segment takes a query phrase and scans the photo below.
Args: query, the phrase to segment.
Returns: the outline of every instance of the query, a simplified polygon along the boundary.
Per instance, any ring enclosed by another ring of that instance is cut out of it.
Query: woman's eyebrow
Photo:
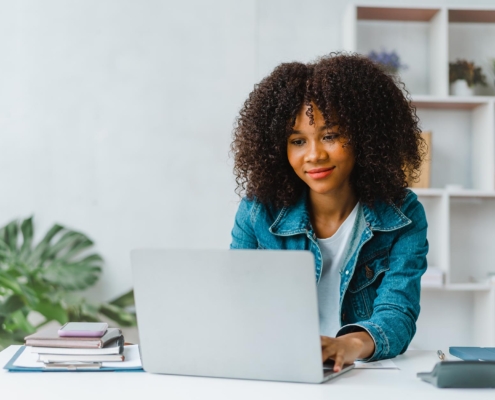
[[[320,132],[326,131],[331,129],[332,128],[325,124],[319,127],[318,130]],[[298,130],[293,130],[292,129],[291,134],[302,134],[304,133]]]

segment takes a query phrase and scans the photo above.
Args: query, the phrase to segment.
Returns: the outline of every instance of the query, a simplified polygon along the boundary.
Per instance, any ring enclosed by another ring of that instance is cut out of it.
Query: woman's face
[[[310,125],[310,120],[306,113],[309,107],[304,105],[297,115],[292,134],[288,137],[287,148],[288,160],[295,172],[309,187],[313,191],[319,194],[326,194],[337,193],[341,190],[346,190],[350,188],[350,175],[355,163],[354,154],[350,145],[344,146],[347,140],[339,133],[338,126],[327,127],[323,116],[318,108],[312,103],[314,124]]]

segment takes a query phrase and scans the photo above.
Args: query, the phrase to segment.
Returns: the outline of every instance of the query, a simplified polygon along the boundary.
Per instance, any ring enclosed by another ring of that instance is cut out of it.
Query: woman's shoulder
[[[421,216],[425,218],[424,208],[418,197],[416,193],[415,193],[410,189],[405,189],[407,193],[403,201],[400,205],[399,210],[407,217],[412,218]]]
[[[243,197],[241,200],[237,213],[237,217],[245,220],[249,220],[253,226],[258,223],[266,224],[270,226],[274,223],[281,211],[281,209],[278,209],[270,205],[264,204],[254,197],[253,198]]]
[[[367,208],[365,212],[368,221],[370,221],[376,228],[390,230],[394,230],[399,227],[422,225],[426,223],[426,216],[423,206],[419,200],[417,194],[409,189],[405,189],[406,193],[401,203],[393,203],[381,201],[375,201],[373,208]]]

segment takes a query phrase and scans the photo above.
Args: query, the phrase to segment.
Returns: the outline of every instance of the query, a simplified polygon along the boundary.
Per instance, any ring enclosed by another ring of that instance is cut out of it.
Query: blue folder
[[[142,367],[106,367],[87,369],[82,369],[56,368],[52,368],[48,369],[43,367],[25,367],[15,366],[14,363],[24,350],[26,346],[21,346],[20,348],[8,362],[3,368],[11,372],[142,372],[144,371]]]
[[[450,354],[463,360],[468,361],[495,361],[495,347],[450,347],[449,350]]]

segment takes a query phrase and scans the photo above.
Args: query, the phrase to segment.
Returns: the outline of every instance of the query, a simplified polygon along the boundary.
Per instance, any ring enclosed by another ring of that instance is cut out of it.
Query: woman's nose
[[[307,147],[308,151],[305,155],[305,160],[306,162],[315,163],[324,159],[328,156],[324,149],[323,144],[318,141],[314,141],[309,143],[311,144]]]

